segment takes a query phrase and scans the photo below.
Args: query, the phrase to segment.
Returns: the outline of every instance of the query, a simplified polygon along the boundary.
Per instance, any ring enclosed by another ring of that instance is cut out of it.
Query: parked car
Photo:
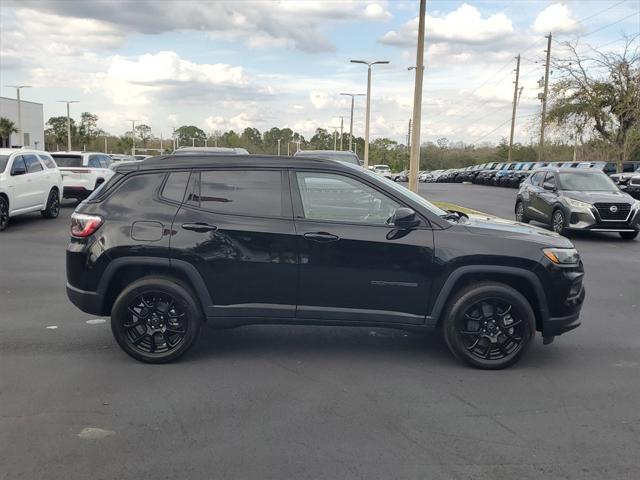
[[[354,152],[333,150],[299,150],[292,155],[295,157],[307,157],[322,158],[330,160],[335,160],[353,164],[356,165],[361,166],[362,162]]]
[[[404,170],[398,173],[394,174],[393,175],[393,180],[397,182],[408,182],[409,178],[409,170]],[[418,175],[419,177],[419,173],[418,171]]]
[[[492,185],[494,182],[494,178],[497,172],[501,170],[505,165],[505,163],[494,163],[492,167],[482,172],[478,175],[476,179],[476,183],[486,185]]]
[[[504,368],[520,360],[538,330],[546,343],[577,326],[584,297],[582,263],[570,240],[539,228],[505,221],[499,222],[444,211],[408,189],[354,165],[330,160],[280,157],[203,155],[187,159],[176,156],[148,159],[137,165],[122,165],[105,187],[77,207],[71,219],[71,239],[67,249],[67,295],[78,308],[93,315],[111,316],[111,329],[120,347],[131,356],[144,362],[159,363],[175,360],[192,347],[205,320],[217,328],[257,323],[314,325],[377,326],[419,330],[442,327],[447,344],[455,355],[475,367],[489,369]]]
[[[388,179],[393,179],[392,173],[390,168],[388,165],[382,164],[372,165],[371,170],[372,172]]]
[[[63,197],[81,200],[87,198],[92,192],[113,175],[113,171],[110,167],[112,159],[109,155],[97,152],[73,152],[55,152],[51,153],[57,164],[62,175],[63,187]]]
[[[62,189],[62,178],[59,170],[55,162],[47,152],[22,148],[20,149],[0,148],[0,231],[6,230],[10,218],[23,214],[39,211],[44,218],[55,218],[59,215],[60,201],[60,196]]]
[[[133,156],[135,160],[143,160],[151,157],[151,155],[141,154],[137,154]]]
[[[555,232],[564,235],[574,230],[605,232],[618,232],[623,239],[635,239],[640,231],[640,203],[627,194],[622,192],[607,175],[601,172],[584,169],[546,167],[535,171],[522,185],[518,193],[515,208],[516,221],[526,223],[533,219],[550,225]]]
[[[636,173],[632,175],[624,186],[620,186],[621,190],[626,193],[637,199],[640,199],[640,166]]]
[[[633,162],[623,162],[622,168],[622,172],[616,174],[617,170],[614,173],[610,174],[611,179],[617,184],[622,187],[626,186],[631,177],[640,170],[640,162]]]

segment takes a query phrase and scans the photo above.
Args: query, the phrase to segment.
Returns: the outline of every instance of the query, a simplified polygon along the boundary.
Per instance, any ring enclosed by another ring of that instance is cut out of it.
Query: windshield
[[[611,179],[605,174],[597,172],[591,173],[572,173],[560,172],[559,177],[560,188],[563,190],[588,191],[607,191],[612,192],[618,189]]]
[[[54,159],[59,167],[82,167],[82,156],[76,155],[63,155],[53,154]]]
[[[9,156],[5,155],[0,155],[0,173],[4,171],[8,162]]]

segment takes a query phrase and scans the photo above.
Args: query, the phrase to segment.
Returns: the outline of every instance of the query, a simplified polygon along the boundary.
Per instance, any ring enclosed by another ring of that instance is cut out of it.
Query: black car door
[[[227,169],[193,171],[184,202],[174,219],[171,245],[172,259],[185,261],[194,266],[205,282],[213,303],[206,315],[222,317],[268,317],[293,318],[295,311],[297,288],[297,262],[296,241],[286,169]]]
[[[354,322],[362,321],[424,324],[430,294],[433,254],[433,233],[425,219],[420,227],[407,231],[400,231],[386,222],[397,208],[403,206],[399,200],[382,191],[376,186],[350,174],[315,171],[291,170],[292,195],[300,259],[298,306],[296,316],[300,319]]]

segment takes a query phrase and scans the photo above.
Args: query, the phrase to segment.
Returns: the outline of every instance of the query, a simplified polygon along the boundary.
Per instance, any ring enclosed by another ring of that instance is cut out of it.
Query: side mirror
[[[11,176],[16,176],[23,175],[27,173],[25,168],[21,167],[14,167],[11,172]]]
[[[552,185],[554,184],[548,182],[544,182],[543,184],[543,188],[546,190],[551,191],[555,191],[556,189],[555,185]]]
[[[392,219],[392,224],[398,228],[407,229],[413,228],[417,227],[420,223],[416,213],[413,209],[404,207],[399,207],[395,212]]]

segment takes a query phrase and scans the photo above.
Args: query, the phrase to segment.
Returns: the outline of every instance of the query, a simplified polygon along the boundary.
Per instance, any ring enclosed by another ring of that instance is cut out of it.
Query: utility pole
[[[365,96],[365,94],[340,93],[340,95],[350,96],[351,98],[351,108],[350,119],[349,142],[349,151],[352,151],[353,135],[353,124],[354,102],[354,97],[357,96]]]
[[[23,88],[32,88],[28,85],[7,85],[7,87],[15,88],[16,90],[17,101],[18,121],[18,143],[20,146],[24,146],[24,136],[22,128],[21,102],[20,90]],[[10,137],[9,140],[9,147],[11,147],[10,143]]]
[[[516,113],[518,100],[519,73],[520,67],[520,53],[516,58],[517,61],[516,70],[515,69],[516,74],[513,99],[513,104],[511,124],[510,137],[509,147],[508,154],[508,162],[512,162],[512,153],[514,133]]]
[[[547,101],[550,61],[551,50],[552,34],[550,33],[546,37],[548,40],[546,54],[544,85],[544,90],[541,97],[542,103],[541,125],[540,130],[540,137],[538,153],[538,162],[543,161],[544,151],[544,139]]]
[[[410,151],[411,139],[411,135],[412,119],[410,118],[408,122],[407,140],[406,144],[407,146],[407,150],[409,153],[409,164],[410,162]],[[411,165],[407,165],[408,168]]]
[[[389,61],[378,61],[370,62],[362,60],[351,60],[351,63],[355,63],[364,64],[368,66],[367,86],[367,95],[365,121],[365,140],[364,163],[365,168],[368,167],[369,143],[370,121],[371,90],[371,66],[378,64],[389,64]]]
[[[160,154],[162,155],[164,153],[163,144],[163,135],[161,131],[160,136]]]
[[[136,120],[130,120],[130,121],[132,125],[132,156],[135,156],[135,139],[136,141],[135,134],[135,124]]]
[[[59,100],[58,102],[62,103],[66,103],[67,113],[67,151],[71,151],[71,137],[70,116],[70,109],[69,105],[72,103],[78,103],[78,101],[70,100]]]
[[[341,116],[340,137],[340,149],[342,152],[343,148],[343,132],[344,122],[344,118],[345,117]]]
[[[104,138],[104,151],[106,155],[108,152],[107,137],[106,135]]]
[[[420,159],[421,112],[424,68],[424,44],[425,28],[426,0],[420,0],[420,7],[417,50],[415,72],[414,104],[413,109],[413,119],[412,124],[413,132],[411,143],[409,183],[409,189],[414,192],[418,192],[418,174]]]
[[[281,139],[277,139],[277,155],[280,156],[281,152]]]

